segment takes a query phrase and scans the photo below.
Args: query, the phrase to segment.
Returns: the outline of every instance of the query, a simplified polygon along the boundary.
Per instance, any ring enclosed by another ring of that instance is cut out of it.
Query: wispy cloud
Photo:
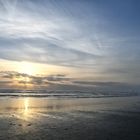
[[[78,26],[79,22],[75,19],[75,21],[72,16],[68,12],[68,17],[62,13],[59,7],[56,6],[51,2],[46,3],[46,7],[43,7],[43,5],[37,5],[38,2],[28,1],[23,2],[15,0],[13,4],[10,0],[6,2],[2,1],[1,5],[9,14],[12,9],[14,9],[17,11],[12,15],[12,19],[10,19],[6,16],[1,15],[0,26],[0,31],[2,34],[0,35],[1,45],[1,58],[5,59],[21,61],[23,60],[40,62],[45,63],[50,63],[59,65],[74,66],[79,66],[85,64],[94,65],[96,58],[100,58],[99,57],[97,46],[93,47],[92,41],[90,41],[84,29],[82,32],[82,25]],[[36,54],[41,57],[35,59]],[[84,61],[81,61],[83,57],[84,57]],[[52,7],[56,9],[51,10]],[[89,50],[92,49],[92,51]]]
[[[139,28],[140,19],[135,9],[139,10],[138,6],[135,1],[126,3],[119,0],[117,3],[100,1],[101,2],[87,0],[87,1],[78,0],[66,1],[65,0],[59,1],[49,0],[45,1],[35,0],[0,0],[0,59],[4,59],[14,61],[27,61],[71,67],[78,67],[82,68],[86,71],[90,71],[93,80],[96,76],[98,80],[122,81],[135,83],[140,82],[140,80],[135,76],[140,74],[139,69],[140,69],[139,54],[140,50],[139,47],[140,43],[139,39],[140,35]],[[134,10],[133,6],[136,7]]]

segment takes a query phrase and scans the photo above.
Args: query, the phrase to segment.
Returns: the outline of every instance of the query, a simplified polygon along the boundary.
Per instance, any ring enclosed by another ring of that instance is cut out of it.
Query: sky
[[[90,87],[106,85],[112,86],[112,85],[124,85],[128,84],[135,85],[140,85],[140,16],[140,1],[138,0],[79,0],[0,0],[0,88],[24,88],[25,84],[33,88],[37,85],[47,88],[50,86],[61,87],[67,86],[71,88],[76,85],[81,87],[81,85]]]

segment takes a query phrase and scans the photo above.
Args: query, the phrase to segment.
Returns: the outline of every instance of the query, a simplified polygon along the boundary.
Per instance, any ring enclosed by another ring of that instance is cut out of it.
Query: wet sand
[[[100,98],[53,98],[20,98],[0,97],[0,140],[53,140],[140,140],[140,97],[122,97]]]

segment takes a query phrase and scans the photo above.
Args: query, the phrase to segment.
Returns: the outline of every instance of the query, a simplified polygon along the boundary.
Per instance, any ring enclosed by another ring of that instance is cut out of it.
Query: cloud
[[[131,3],[119,1],[117,3],[100,1],[101,2],[87,0],[83,1],[73,0],[69,1],[61,0],[63,1],[42,0],[40,3],[40,0],[0,0],[0,59],[4,59],[14,61],[28,61],[40,63],[49,64],[74,68],[80,68],[79,72],[82,76],[84,72],[90,71],[91,72],[89,77],[96,80],[128,82],[133,83],[139,83],[140,81],[138,75],[140,75],[139,68],[140,70],[139,54],[140,50],[139,47],[140,43],[139,38],[140,34],[139,30],[139,16],[136,11],[139,9],[135,1]],[[136,6],[136,10],[132,8]]]
[[[104,92],[104,94],[114,94],[114,92],[119,94],[122,92],[126,92],[139,91],[139,85],[135,85],[127,83],[115,82],[107,82],[109,81],[103,82],[96,81],[80,80],[75,80],[75,78],[67,77],[68,76],[63,74],[49,75],[40,75],[34,76],[22,73],[20,73],[12,71],[1,71],[0,74],[0,90],[3,92],[7,92],[7,90],[22,90],[26,91],[30,90],[35,92],[39,90],[45,90],[60,91],[58,90],[65,91],[73,91],[73,92],[77,91],[80,93],[85,91],[86,92]]]
[[[62,45],[58,42],[53,40],[46,39],[46,40],[38,38],[34,39],[22,39],[24,40],[18,39],[11,39],[11,40],[2,38],[4,39],[1,39],[1,44],[3,44],[1,47],[0,57],[3,59],[21,61],[30,61],[44,63],[52,64],[56,65],[73,66],[81,66],[84,64],[90,65],[88,66],[94,65],[95,61],[100,58],[100,56],[95,54],[84,52],[82,51],[69,48],[67,48]],[[83,58],[84,56],[84,60],[82,60]]]
[[[74,83],[83,85],[87,85],[91,86],[102,87],[100,86],[105,87],[116,87],[129,86],[129,84],[128,83],[114,82],[104,82],[90,81],[74,81]]]
[[[68,16],[63,13],[60,8],[54,5],[49,1],[48,3],[44,2],[46,4],[47,8],[40,3],[31,1],[20,2],[22,1],[14,1],[13,3],[9,1],[6,2],[2,1],[1,6],[9,13],[13,9],[18,12],[14,12],[11,19],[6,16],[0,15],[1,18],[0,23],[0,33],[1,31],[0,40],[1,40],[0,47],[1,48],[0,57],[3,59],[21,61],[32,61],[57,65],[70,66],[76,67],[83,66],[84,64],[90,67],[95,64],[95,61],[101,56],[95,52],[99,52],[95,45],[93,48],[92,41],[88,38],[90,37],[86,30],[82,30],[81,24],[79,27],[79,22],[75,19],[67,12]]]
[[[65,83],[66,85],[70,80],[71,79],[65,76],[67,75],[61,74],[51,75],[45,76],[47,75],[35,76],[34,76],[26,74],[13,71],[1,71],[0,74],[0,86],[2,89],[2,85],[3,86],[8,88],[9,86],[9,82],[12,86],[13,84],[13,88],[17,88],[21,86],[22,87],[27,85],[28,87],[28,84],[30,89],[30,86],[45,86],[47,87],[48,85],[59,84]]]

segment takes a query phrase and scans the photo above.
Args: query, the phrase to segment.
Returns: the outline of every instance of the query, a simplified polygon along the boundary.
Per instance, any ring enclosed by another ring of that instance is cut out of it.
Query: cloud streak
[[[135,78],[140,74],[139,69],[140,69],[139,54],[140,36],[139,27],[140,19],[137,10],[139,11],[139,2],[137,5],[135,0],[132,2],[127,2],[117,1],[117,3],[112,3],[111,1],[105,2],[101,0],[100,2],[87,0],[88,1],[78,0],[67,1],[63,0],[62,1],[50,0],[34,0],[0,0],[0,59],[3,59],[13,61],[27,61],[68,67],[75,68],[82,68],[86,71],[91,71],[91,79],[98,78],[94,80],[127,82],[134,83],[140,82],[139,78]]]
[[[74,66],[79,66],[85,64],[94,65],[96,58],[99,58],[99,55],[90,50],[90,48],[93,50],[98,51],[97,47],[92,47],[92,42],[87,41],[90,39],[84,37],[85,31],[82,31],[80,26],[78,25],[78,21],[74,20],[72,16],[68,13],[68,17],[62,14],[60,8],[51,2],[45,3],[47,8],[42,5],[37,6],[38,2],[28,1],[23,2],[19,1],[19,2],[15,1],[12,3],[9,1],[6,2],[2,1],[1,7],[9,13],[14,9],[18,11],[13,14],[12,20],[5,16],[1,15],[2,19],[0,22],[0,31],[2,34],[0,35],[1,45],[1,55],[0,55],[2,59],[6,59],[20,61],[24,60],[29,61],[33,61],[45,63],[50,63],[59,65]],[[35,59],[34,55],[41,56],[37,59]],[[33,50],[30,53],[30,47]],[[84,57],[84,61],[80,61]],[[85,40],[83,45],[83,39]],[[34,52],[35,49],[38,52]],[[88,47],[89,45],[89,49],[87,49]],[[53,10],[50,9],[53,8]]]
[[[139,85],[135,85],[126,83],[116,82],[103,82],[95,81],[81,80],[77,80],[74,78],[68,77],[68,76],[63,74],[47,75],[42,75],[34,76],[22,73],[20,73],[12,71],[1,71],[0,74],[0,91],[5,92],[7,92],[8,88],[11,92],[11,89],[14,93],[17,89],[20,93],[20,91],[25,91],[25,92],[30,90],[35,92],[39,90],[43,90],[48,91],[53,90],[54,92],[60,90],[64,92],[67,91],[76,91],[80,92],[84,91],[88,92],[92,92],[96,93],[96,92],[113,95],[115,91],[115,93],[120,94],[120,92],[130,92],[139,91]]]

